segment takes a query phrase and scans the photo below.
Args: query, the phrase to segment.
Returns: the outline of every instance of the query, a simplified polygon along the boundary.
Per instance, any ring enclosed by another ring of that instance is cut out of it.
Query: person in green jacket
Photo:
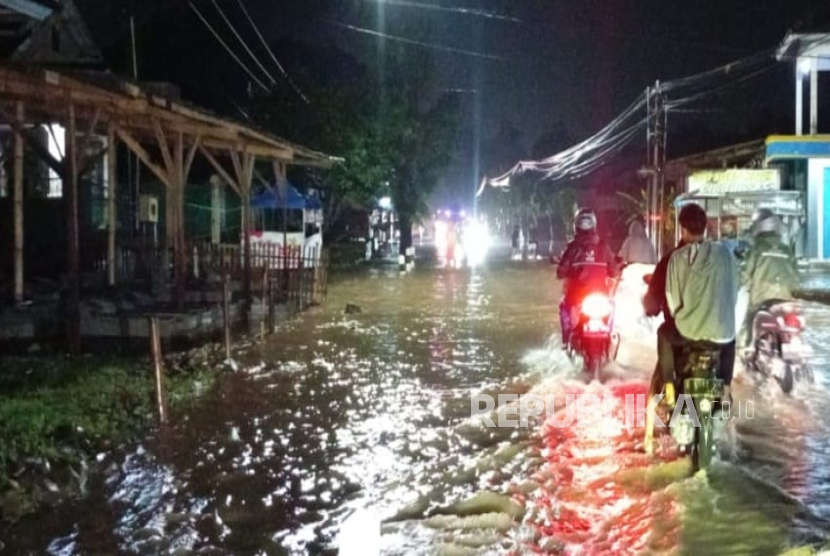
[[[770,209],[760,209],[753,218],[752,233],[754,239],[741,272],[741,283],[747,287],[749,296],[748,309],[744,325],[746,329],[746,345],[750,346],[752,339],[752,320],[757,312],[765,303],[778,300],[793,300],[793,292],[799,281],[799,277],[795,258],[791,248],[784,243],[781,236],[781,221]]]

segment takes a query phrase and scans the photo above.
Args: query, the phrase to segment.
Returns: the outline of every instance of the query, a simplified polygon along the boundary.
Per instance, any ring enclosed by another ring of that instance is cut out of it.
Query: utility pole
[[[658,79],[653,87],[647,90],[648,119],[647,148],[647,167],[650,178],[647,190],[647,231],[658,256],[662,256],[663,228],[664,230],[662,210],[664,199],[664,170],[666,159],[666,130],[667,116],[661,86]]]

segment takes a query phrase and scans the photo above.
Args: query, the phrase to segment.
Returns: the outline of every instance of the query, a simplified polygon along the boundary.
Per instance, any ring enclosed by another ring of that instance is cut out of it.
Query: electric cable
[[[505,57],[480,52],[457,48],[415,40],[388,34],[373,30],[355,26],[340,22],[330,21],[331,25],[359,33],[415,46],[418,46],[444,52],[459,54],[486,59],[497,61],[506,61]]]
[[[239,33],[233,24],[222,9],[217,0],[212,0],[213,5],[231,31],[251,58],[257,65],[262,72],[266,75],[271,82],[272,85],[277,83],[272,75],[263,65]]]
[[[713,77],[723,77],[738,71],[744,66],[751,65],[757,62],[769,61],[774,53],[776,49],[767,49],[749,56],[697,74],[673,80],[666,81],[660,84],[661,90],[667,92],[686,87],[691,87],[700,82]]]
[[[755,71],[734,81],[708,91],[704,91],[681,99],[667,101],[665,105],[668,109],[672,109],[692,103],[703,98],[719,94],[734,87],[738,87],[764,74],[772,69],[777,64],[773,64]]]
[[[188,3],[191,9],[208,29],[214,37],[224,48],[228,53],[253,81],[263,89],[267,93],[271,92],[268,88],[248,67],[233,51],[205,18],[192,1]]]
[[[256,24],[246,8],[242,0],[236,0],[239,6],[244,14],[271,58],[283,76],[295,92],[307,104],[311,103],[307,97],[300,89],[292,79],[283,66],[276,57]]]

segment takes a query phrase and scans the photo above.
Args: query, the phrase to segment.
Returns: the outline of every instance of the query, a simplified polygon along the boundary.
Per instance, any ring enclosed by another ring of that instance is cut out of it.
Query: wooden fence
[[[292,308],[300,310],[314,303],[322,303],[327,293],[329,254],[328,249],[291,246],[283,250],[280,245],[255,243],[251,247],[251,285],[252,295],[259,295],[263,299],[271,299],[278,304],[287,303]],[[186,282],[192,286],[206,281],[211,276],[222,279],[226,277],[235,281],[245,281],[244,249],[240,245],[202,242],[187,243]],[[165,246],[148,243],[138,243],[127,245],[119,245],[116,251],[116,280],[123,284],[142,280],[175,282],[172,251]],[[106,255],[99,250],[96,256],[86,259],[85,270],[106,276]]]

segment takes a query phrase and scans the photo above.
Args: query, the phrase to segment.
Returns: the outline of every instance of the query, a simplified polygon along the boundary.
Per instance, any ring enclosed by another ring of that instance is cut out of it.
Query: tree
[[[387,73],[381,77],[382,99],[376,118],[377,126],[382,129],[383,147],[388,158],[391,172],[390,185],[392,201],[398,215],[401,234],[400,253],[404,254],[412,244],[412,226],[428,214],[428,200],[437,185],[440,174],[451,162],[455,154],[460,116],[460,103],[457,95],[445,93],[430,101],[433,74],[432,59],[424,55],[414,55],[408,51],[405,58],[402,50],[390,50],[387,54]]]
[[[377,198],[388,194],[388,182],[391,175],[389,162],[383,147],[385,129],[378,122],[372,100],[377,97],[377,87],[366,70],[350,57],[333,49],[305,51],[306,64],[294,74],[311,102],[305,103],[292,88],[277,89],[270,95],[252,101],[249,111],[263,128],[293,141],[344,159],[344,162],[325,169],[291,168],[291,179],[306,185],[313,185],[322,191],[327,229],[338,221],[344,207],[349,205],[368,206]],[[326,68],[346,69],[339,73]]]
[[[402,254],[411,244],[411,225],[427,214],[427,199],[437,183],[440,172],[453,160],[458,124],[459,107],[456,95],[442,95],[430,103],[432,61],[424,56],[404,55],[401,50],[388,49],[384,75],[378,74],[379,63],[369,68],[352,63],[350,71],[333,80],[326,67],[343,67],[334,54],[328,53],[319,64],[310,64],[313,75],[307,75],[303,85],[311,100],[310,104],[301,103],[291,91],[280,92],[258,101],[252,111],[266,128],[312,147],[343,158],[345,162],[325,171],[302,171],[301,178],[323,185],[329,222],[335,221],[344,204],[366,205],[381,196],[391,195],[400,222]]]

